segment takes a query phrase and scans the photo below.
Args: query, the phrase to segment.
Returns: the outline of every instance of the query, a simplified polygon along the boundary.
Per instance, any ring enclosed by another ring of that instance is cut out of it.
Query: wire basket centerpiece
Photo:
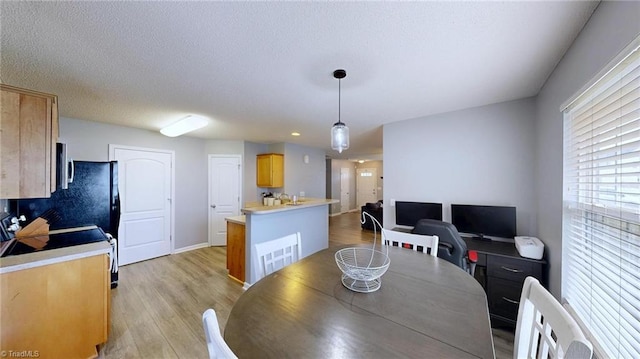
[[[373,221],[374,235],[374,239],[372,248],[362,247],[349,247],[338,250],[335,254],[335,260],[339,269],[343,272],[341,280],[343,285],[347,288],[355,292],[368,293],[376,291],[381,287],[381,277],[387,270],[390,264],[390,259],[388,255],[388,247],[385,243],[382,232],[380,230],[380,246],[386,248],[385,254],[380,250],[376,250],[376,242],[378,234],[378,229],[382,228],[381,224],[370,214],[363,211],[361,222],[365,223],[367,216]]]

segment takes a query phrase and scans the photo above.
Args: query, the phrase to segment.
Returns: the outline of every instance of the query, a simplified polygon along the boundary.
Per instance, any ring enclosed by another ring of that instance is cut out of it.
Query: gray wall
[[[325,154],[323,150],[305,146],[287,143],[278,143],[269,145],[246,142],[245,147],[245,198],[245,202],[261,201],[261,193],[270,192],[286,193],[290,196],[295,194],[299,196],[301,191],[305,192],[305,196],[309,198],[325,198],[326,192],[326,179]],[[256,186],[256,155],[264,153],[278,153],[284,155],[284,188],[260,188]],[[305,164],[302,159],[304,155],[309,155],[309,163]]]
[[[577,92],[597,74],[629,43],[640,34],[640,2],[635,1],[625,2],[601,2],[589,21],[549,78],[538,95],[537,103],[536,140],[536,160],[535,182],[537,186],[538,234],[547,246],[546,250],[550,272],[550,290],[557,298],[561,297],[562,219],[562,183],[563,119],[560,106]]]
[[[444,202],[445,220],[450,219],[449,203],[508,204],[518,206],[518,234],[537,236],[545,242],[549,268],[549,288],[556,297],[561,297],[562,171],[562,128],[563,120],[560,106],[593,78],[628,44],[640,34],[640,2],[602,2],[549,78],[536,98],[503,103],[395,123],[384,126],[385,215],[384,226],[394,225],[394,214],[389,205],[389,198],[397,199]]]
[[[282,143],[269,145],[240,141],[206,140],[185,136],[170,138],[156,132],[75,119],[60,118],[60,141],[68,144],[71,157],[77,160],[107,161],[109,157],[108,144],[114,144],[175,151],[175,249],[206,243],[208,216],[207,205],[208,183],[208,154],[238,154],[243,156],[243,186],[242,193],[244,202],[252,202],[260,200],[260,193],[271,190],[256,187],[256,154],[272,152],[285,154],[285,190],[297,194],[301,191],[305,191],[307,197],[325,198],[325,176],[324,151],[309,147]],[[310,158],[309,164],[303,164],[303,154],[308,154]]]
[[[324,150],[293,144],[285,143],[284,148],[285,174],[285,182],[284,192],[290,195],[300,195],[300,191],[305,192],[305,196],[311,198],[326,198],[326,181],[325,154]],[[304,155],[309,155],[309,164],[303,162]]]
[[[389,124],[384,126],[383,133],[384,153],[383,157],[384,179],[384,227],[395,226],[395,212],[391,205],[391,199],[410,201],[438,202],[443,203],[443,220],[450,221],[450,203],[467,204],[508,205],[517,207],[517,228],[520,235],[536,235],[534,164],[535,118],[535,98],[528,98]]]
[[[244,147],[244,152],[245,156],[244,161],[244,191],[243,189],[245,203],[250,202],[258,202],[262,200],[261,193],[267,191],[267,189],[258,188],[256,183],[257,179],[256,162],[258,154],[266,153],[269,152],[267,144],[261,144],[250,142],[245,142]]]
[[[207,151],[207,144],[205,140],[184,136],[173,138],[166,137],[156,132],[100,123],[66,118],[60,118],[60,142],[66,142],[71,157],[75,160],[100,161],[109,161],[108,144],[114,144],[175,151],[175,222],[175,249],[196,245],[207,241],[207,180],[208,176]]]

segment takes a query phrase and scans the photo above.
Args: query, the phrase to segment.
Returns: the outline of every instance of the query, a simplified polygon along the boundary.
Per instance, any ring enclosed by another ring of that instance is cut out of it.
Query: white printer
[[[544,243],[539,239],[535,237],[523,236],[515,236],[515,245],[517,250],[522,257],[539,260],[542,259],[544,251]]]

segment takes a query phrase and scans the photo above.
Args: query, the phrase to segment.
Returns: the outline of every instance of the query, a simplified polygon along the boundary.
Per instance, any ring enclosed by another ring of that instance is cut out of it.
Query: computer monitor
[[[491,239],[484,236],[491,236],[505,238],[514,238],[516,235],[516,207],[506,206],[471,205],[451,204],[452,224],[456,227],[459,232],[464,233],[472,234],[482,239]]]
[[[405,201],[396,201],[395,206],[396,224],[399,225],[414,227],[418,220],[423,219],[431,219],[442,220],[442,203],[413,202]]]

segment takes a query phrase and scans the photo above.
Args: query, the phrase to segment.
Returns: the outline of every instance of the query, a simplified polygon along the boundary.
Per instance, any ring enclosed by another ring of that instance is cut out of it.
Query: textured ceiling
[[[596,7],[598,2],[574,1],[548,2],[292,2],[26,2],[2,1],[0,11],[0,82],[59,95],[60,116],[156,130],[189,114],[199,114],[211,119],[210,125],[189,135],[200,138],[242,140],[264,143],[288,142],[326,149],[332,158],[361,158],[382,153],[382,124],[536,95]],[[348,76],[342,80],[342,119],[351,129],[351,148],[340,155],[330,149],[329,127],[338,119],[338,81],[331,76],[336,68],[345,68]],[[293,131],[301,132],[301,137],[291,137]]]

